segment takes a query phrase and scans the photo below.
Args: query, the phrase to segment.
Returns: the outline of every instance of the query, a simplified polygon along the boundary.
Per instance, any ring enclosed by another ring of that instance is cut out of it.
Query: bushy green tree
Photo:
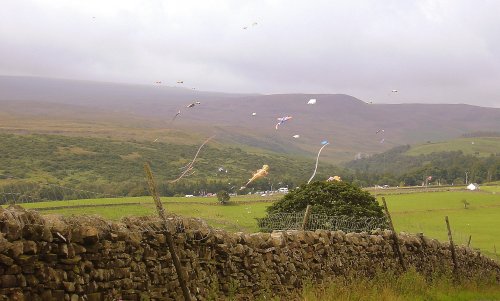
[[[217,192],[217,198],[219,202],[223,205],[225,205],[229,203],[230,197],[228,192],[224,190],[220,190],[222,191]]]
[[[339,182],[335,181],[331,182],[321,182],[317,181],[309,184],[305,184],[287,194],[267,209],[268,213],[271,214],[286,212],[300,212],[305,210],[308,205],[312,205],[312,213],[321,213],[329,215],[344,215],[356,217],[383,217],[383,210],[374,197],[367,192],[362,190],[358,187],[347,182]]]

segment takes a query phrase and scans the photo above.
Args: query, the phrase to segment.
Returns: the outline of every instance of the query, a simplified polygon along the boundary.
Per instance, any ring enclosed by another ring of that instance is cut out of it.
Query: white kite
[[[311,105],[316,104],[316,99],[311,99],[306,103]]]
[[[300,135],[296,134],[296,135],[291,136],[294,138],[300,138]]]
[[[258,113],[254,112],[253,111],[252,116],[256,116],[257,114]]]

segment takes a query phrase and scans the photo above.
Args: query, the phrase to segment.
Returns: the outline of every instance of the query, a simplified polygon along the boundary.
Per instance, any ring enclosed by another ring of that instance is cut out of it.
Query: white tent
[[[470,184],[466,187],[467,189],[472,191],[477,190],[479,189],[479,185],[475,183],[472,183]]]

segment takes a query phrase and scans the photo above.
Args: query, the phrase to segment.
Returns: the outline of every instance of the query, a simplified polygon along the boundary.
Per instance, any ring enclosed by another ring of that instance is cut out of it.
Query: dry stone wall
[[[182,294],[166,243],[165,235],[158,231],[143,231],[147,229],[160,229],[158,219],[152,218],[145,222],[154,226],[144,228],[145,220],[129,218],[117,224],[94,217],[77,217],[43,216],[36,212],[16,208],[0,209],[0,300],[91,300],[182,300]],[[380,270],[401,270],[393,249],[393,242],[390,231],[375,230],[371,233],[349,233],[324,231],[306,232],[299,231],[249,234],[238,233],[234,234],[212,229],[195,220],[171,218],[167,227],[173,232],[176,246],[194,300],[209,300],[215,291],[221,291],[228,296],[238,294],[250,300],[260,295],[285,291],[300,287],[305,279],[327,279],[338,275],[369,276]],[[399,239],[406,263],[427,274],[452,268],[452,260],[448,245],[426,237],[401,233]],[[491,272],[500,280],[500,266],[472,249],[460,247],[457,251],[460,273],[465,276]]]

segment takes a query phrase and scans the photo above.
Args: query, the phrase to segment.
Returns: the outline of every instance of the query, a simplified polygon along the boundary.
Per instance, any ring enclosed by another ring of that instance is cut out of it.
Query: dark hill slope
[[[7,130],[44,131],[40,123],[32,123],[34,119],[58,124],[62,133],[76,131],[73,122],[89,129],[79,129],[88,136],[112,128],[109,136],[121,137],[131,132],[144,139],[159,137],[165,141],[176,139],[179,143],[184,136],[189,141],[194,136],[217,134],[220,141],[257,151],[265,150],[294,154],[316,155],[321,140],[327,139],[332,143],[323,153],[325,159],[334,162],[351,160],[357,153],[378,153],[397,145],[454,138],[468,132],[481,131],[500,131],[500,109],[461,105],[399,104],[368,104],[351,96],[340,94],[289,94],[267,95],[232,94],[189,90],[184,88],[148,85],[133,85],[25,77],[0,77],[0,103],[4,116],[0,126]],[[274,129],[276,118],[284,115],[290,115],[294,117],[278,130]],[[201,105],[188,109],[184,106],[194,101],[200,101]],[[171,124],[171,119],[180,108],[183,113]],[[317,98],[317,105],[305,105],[310,98]],[[374,134],[379,129],[385,129],[384,134]],[[17,116],[7,123],[8,116]],[[296,134],[300,134],[299,140],[291,137]],[[102,124],[103,129],[96,128],[96,124]],[[251,116],[252,112],[256,112],[257,116]],[[20,122],[24,117],[28,122]],[[68,121],[73,126],[65,126]]]

